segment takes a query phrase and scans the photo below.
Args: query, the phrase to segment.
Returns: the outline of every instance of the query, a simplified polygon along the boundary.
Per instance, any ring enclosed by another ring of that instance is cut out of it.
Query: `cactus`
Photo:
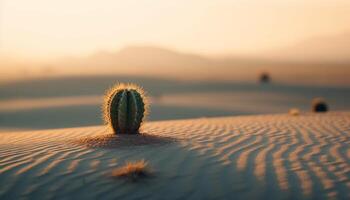
[[[110,126],[115,134],[135,134],[139,133],[139,129],[146,116],[148,109],[147,97],[145,97],[145,93],[141,88],[136,85],[132,84],[118,84],[108,90],[105,96],[105,102],[103,107],[104,119],[106,123]]]
[[[260,83],[265,84],[265,83],[269,83],[271,80],[269,73],[265,72],[264,72],[259,75],[259,79]]]
[[[324,100],[321,98],[315,98],[314,100],[313,98],[312,105],[312,111],[315,112],[326,112],[328,111],[328,107]]]

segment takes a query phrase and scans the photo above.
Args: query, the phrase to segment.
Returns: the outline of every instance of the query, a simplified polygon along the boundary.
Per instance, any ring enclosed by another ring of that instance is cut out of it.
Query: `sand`
[[[272,84],[259,85],[256,81],[238,82],[233,81],[223,82],[210,80],[204,81],[185,81],[164,79],[141,76],[104,75],[48,77],[41,79],[19,80],[7,83],[0,84],[0,129],[23,129],[27,130],[69,128],[87,126],[96,126],[101,124],[101,106],[105,90],[118,82],[135,83],[143,87],[147,91],[151,101],[151,114],[147,120],[154,121],[207,117],[238,116],[246,115],[287,113],[292,108],[296,108],[303,112],[311,110],[311,101],[316,97],[323,97],[329,106],[330,111],[343,111],[350,110],[350,87],[346,85],[340,86],[333,86],[327,85],[319,86],[304,85],[295,79],[297,85],[288,85],[275,80],[276,76],[272,73]]]
[[[146,123],[143,129],[144,136],[110,136],[110,131],[103,126],[99,126],[63,129],[4,133],[0,133],[0,199],[152,199],[350,199],[350,112],[331,112],[326,114],[304,114],[293,116],[286,114],[177,120]],[[153,177],[134,182],[111,177],[112,171],[130,161],[143,160],[148,162],[154,173]]]

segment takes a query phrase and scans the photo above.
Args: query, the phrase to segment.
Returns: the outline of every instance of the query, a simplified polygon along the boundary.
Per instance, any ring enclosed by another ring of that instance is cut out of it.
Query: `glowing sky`
[[[82,0],[0,0],[0,53],[6,54],[39,57],[48,57],[66,55],[84,55],[100,50],[115,50],[130,44],[147,44],[158,45],[196,53],[211,54],[246,54],[259,52],[277,47],[281,47],[314,36],[340,33],[350,30],[350,0],[344,0],[214,0]]]

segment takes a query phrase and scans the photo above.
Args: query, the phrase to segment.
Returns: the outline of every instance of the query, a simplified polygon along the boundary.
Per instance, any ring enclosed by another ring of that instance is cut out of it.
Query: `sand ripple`
[[[104,126],[15,133],[0,133],[0,199],[53,199],[57,198],[80,199],[221,199],[276,199],[350,199],[350,113],[329,113],[327,114],[307,114],[299,116],[277,115],[252,116],[155,122],[147,123],[143,130],[148,135],[136,136],[112,136]],[[126,162],[141,159],[146,159],[155,172],[155,178],[139,183],[133,184],[111,178],[110,174],[112,170]]]

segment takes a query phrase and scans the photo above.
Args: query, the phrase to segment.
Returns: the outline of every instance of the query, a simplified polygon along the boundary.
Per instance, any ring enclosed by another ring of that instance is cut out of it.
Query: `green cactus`
[[[104,117],[105,122],[111,127],[115,134],[135,134],[139,133],[139,129],[146,116],[148,109],[148,104],[144,92],[141,88],[136,85],[132,84],[117,84],[108,91],[105,97],[105,102],[103,107]]]

